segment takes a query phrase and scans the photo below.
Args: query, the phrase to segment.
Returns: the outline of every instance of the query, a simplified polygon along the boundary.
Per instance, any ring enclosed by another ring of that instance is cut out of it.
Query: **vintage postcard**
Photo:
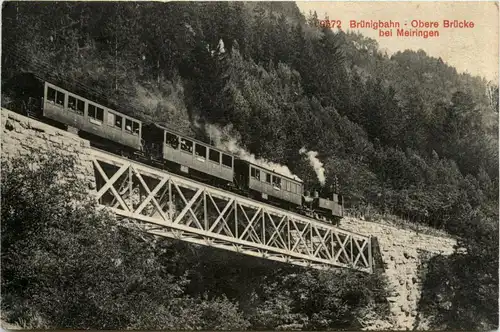
[[[327,1],[320,2],[232,1],[4,1],[2,5],[1,78],[1,321],[3,329],[184,330],[498,330],[499,114],[499,2]]]

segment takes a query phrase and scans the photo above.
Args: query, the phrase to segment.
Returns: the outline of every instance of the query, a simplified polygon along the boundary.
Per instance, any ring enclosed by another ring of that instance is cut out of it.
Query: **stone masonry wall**
[[[426,257],[438,254],[452,254],[455,243],[453,239],[420,234],[413,231],[397,229],[398,228],[347,217],[341,221],[341,228],[361,234],[376,236],[379,241],[382,257],[386,267],[386,274],[393,289],[389,301],[392,315],[385,321],[373,325],[373,329],[396,329],[400,330],[413,329],[418,317],[417,304],[420,297],[421,283],[417,269]],[[80,173],[76,175],[88,182],[90,187],[96,188],[93,167],[89,153],[90,149],[89,142],[75,135],[2,108],[1,115],[1,158],[11,158],[17,155],[29,153],[29,148],[34,148],[43,153],[52,150],[57,150],[77,157],[77,168]]]
[[[90,188],[95,188],[95,181],[93,167],[90,155],[90,145],[88,141],[68,132],[7,110],[2,108],[1,113],[1,158],[12,158],[19,155],[24,155],[29,153],[32,148],[42,153],[53,150],[57,150],[65,154],[75,156],[77,161],[76,167],[77,177],[87,182]]]
[[[395,227],[347,217],[341,220],[341,228],[361,234],[374,236],[378,238],[382,258],[384,262],[386,275],[391,288],[391,295],[388,299],[391,311],[391,315],[384,324],[377,324],[372,327],[376,329],[404,330],[409,329],[425,329],[425,317],[419,317],[417,307],[421,292],[421,282],[418,267],[431,257],[437,255],[448,255],[454,252],[454,247],[456,243],[455,239],[422,234],[409,230],[399,229]]]

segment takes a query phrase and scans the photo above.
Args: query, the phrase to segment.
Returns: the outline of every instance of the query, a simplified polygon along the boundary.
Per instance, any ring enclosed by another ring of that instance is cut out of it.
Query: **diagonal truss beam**
[[[101,205],[105,206],[119,216],[128,218],[144,226],[145,231],[155,235],[178,239],[281,262],[320,269],[341,267],[372,273],[371,237],[347,231],[319,221],[192,180],[137,162],[122,158],[93,148],[91,154],[95,172],[97,186],[95,196]],[[116,190],[114,186],[126,188],[130,190]],[[135,202],[127,205],[126,201]]]

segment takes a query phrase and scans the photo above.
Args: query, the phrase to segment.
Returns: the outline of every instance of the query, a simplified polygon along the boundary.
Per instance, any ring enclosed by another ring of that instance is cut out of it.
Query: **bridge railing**
[[[339,267],[349,268],[366,272],[372,272],[371,238],[345,230],[223,190],[172,174],[156,168],[98,150],[92,149],[92,158],[97,183],[96,196],[100,204],[107,207],[118,215],[151,225],[148,229],[149,233],[273,260],[320,269]]]

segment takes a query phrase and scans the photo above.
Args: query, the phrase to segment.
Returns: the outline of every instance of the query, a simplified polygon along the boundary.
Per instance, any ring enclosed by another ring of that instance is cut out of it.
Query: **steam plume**
[[[212,144],[218,148],[233,153],[243,160],[250,162],[262,167],[273,171],[277,173],[296,180],[303,181],[291,172],[287,166],[276,163],[260,158],[256,158],[256,156],[246,150],[240,145],[238,135],[234,135],[231,125],[221,128],[212,124],[207,124],[201,125],[198,121],[193,122],[197,128],[203,129],[210,139]]]
[[[325,170],[323,166],[323,163],[317,158],[318,152],[314,151],[307,151],[303,146],[299,151],[300,155],[304,154],[308,157],[310,165],[313,167],[321,186],[324,186],[325,184],[326,179],[325,174]]]

